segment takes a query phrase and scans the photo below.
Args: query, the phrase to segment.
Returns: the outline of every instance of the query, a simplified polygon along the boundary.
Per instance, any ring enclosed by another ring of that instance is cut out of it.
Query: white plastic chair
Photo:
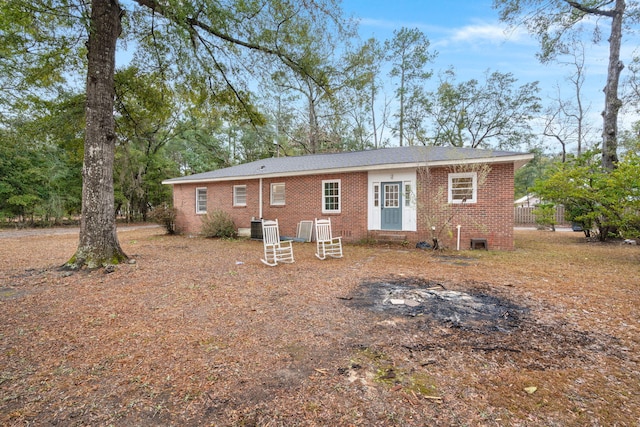
[[[315,218],[315,230],[317,246],[316,256],[323,261],[326,257],[339,258],[343,257],[341,237],[332,237],[331,224],[330,219],[319,219]]]
[[[289,263],[294,263],[294,258],[293,253],[292,240],[281,241],[280,239],[278,221],[277,219],[275,220],[264,220],[262,221],[264,256],[261,260],[263,263],[269,266],[276,266],[278,262]]]

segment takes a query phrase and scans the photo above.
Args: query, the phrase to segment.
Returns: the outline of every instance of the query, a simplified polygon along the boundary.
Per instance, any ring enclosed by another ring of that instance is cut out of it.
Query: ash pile
[[[442,323],[454,328],[477,330],[508,332],[519,326],[521,320],[528,310],[504,298],[490,294],[485,290],[451,290],[438,283],[413,279],[399,279],[401,280],[363,282],[354,295],[350,297],[349,302],[352,307],[368,309],[382,313],[428,319]]]

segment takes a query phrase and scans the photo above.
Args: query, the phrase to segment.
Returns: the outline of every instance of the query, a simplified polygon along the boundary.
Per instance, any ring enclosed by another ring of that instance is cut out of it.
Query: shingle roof
[[[282,157],[268,158],[213,171],[165,180],[162,184],[175,184],[197,182],[221,181],[239,179],[250,179],[281,176],[306,175],[324,173],[388,169],[415,166],[430,166],[469,163],[481,163],[514,162],[518,168],[533,158],[533,154],[491,150],[484,150],[469,148],[409,146],[352,152],[330,153],[291,157]]]

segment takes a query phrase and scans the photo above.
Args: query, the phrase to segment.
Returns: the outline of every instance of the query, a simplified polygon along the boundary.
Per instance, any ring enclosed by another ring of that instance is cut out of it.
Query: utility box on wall
[[[260,220],[252,220],[251,223],[251,239],[260,240],[262,240],[263,237],[262,232],[262,221]]]
[[[477,249],[481,249],[488,250],[488,246],[487,239],[481,238],[472,238],[471,241],[471,246],[470,246],[472,250]]]

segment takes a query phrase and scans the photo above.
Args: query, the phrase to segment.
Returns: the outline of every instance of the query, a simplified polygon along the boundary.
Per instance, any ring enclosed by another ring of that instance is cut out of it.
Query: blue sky
[[[359,33],[363,39],[374,37],[380,40],[391,38],[394,30],[404,27],[420,29],[430,41],[432,50],[438,51],[438,55],[431,67],[435,73],[453,66],[460,82],[475,78],[481,81],[486,70],[512,73],[518,80],[519,85],[538,80],[542,90],[540,94],[544,104],[548,104],[552,97],[556,97],[558,83],[564,96],[570,96],[573,92],[564,80],[576,70],[572,67],[553,63],[546,65],[539,63],[535,55],[539,49],[538,41],[525,32],[524,28],[512,30],[498,20],[498,12],[491,7],[492,0],[342,0],[342,7],[346,14],[351,14],[359,19]],[[603,34],[603,42],[596,46],[586,41],[586,68],[587,78],[582,90],[590,104],[593,118],[600,126],[604,97],[602,90],[605,84],[608,55],[607,37],[609,29],[606,20],[600,22]],[[623,45],[624,62],[629,64],[633,46],[629,43]]]

